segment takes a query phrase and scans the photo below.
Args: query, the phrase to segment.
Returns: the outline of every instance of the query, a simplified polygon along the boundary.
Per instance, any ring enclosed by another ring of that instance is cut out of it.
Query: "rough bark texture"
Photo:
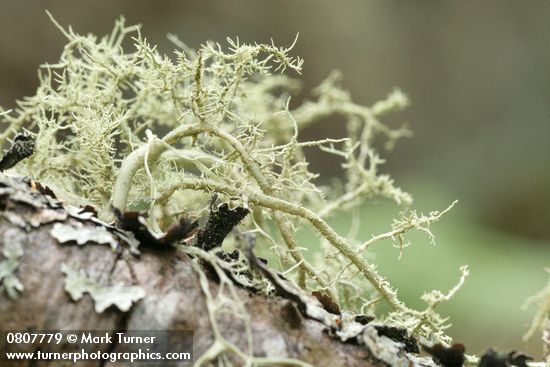
[[[26,189],[22,183],[14,189],[4,175],[0,175],[0,252],[8,243],[20,243],[24,250],[16,275],[25,288],[16,300],[11,300],[3,290],[0,294],[0,330],[23,330],[28,328],[38,330],[72,329],[81,330],[155,330],[171,329],[192,330],[194,334],[194,357],[201,355],[213,343],[213,335],[206,310],[205,298],[200,286],[198,275],[191,267],[187,255],[172,251],[143,251],[140,257],[119,256],[106,245],[88,244],[81,246],[74,244],[60,244],[50,233],[55,221],[76,224],[75,218],[63,214],[64,208],[33,207],[29,200],[17,198],[18,191]],[[302,360],[316,366],[375,366],[386,365],[372,356],[367,347],[342,342],[327,335],[325,326],[316,321],[304,318],[288,300],[251,294],[247,290],[239,289],[239,296],[245,303],[251,318],[253,332],[255,355],[260,356],[278,355]],[[138,284],[146,290],[146,296],[125,313],[111,306],[102,313],[95,313],[92,299],[87,294],[79,302],[73,302],[64,289],[64,276],[60,270],[62,263],[76,263],[85,269],[89,277],[104,285],[122,282],[127,285]],[[244,351],[246,346],[242,322],[229,315],[218,319],[222,334]],[[18,365],[47,366],[59,366],[59,362],[38,362]],[[35,200],[43,200],[43,195],[30,188],[30,182],[25,182]],[[208,280],[213,294],[219,285],[213,280]],[[13,218],[12,213],[20,213],[26,224]],[[95,226],[93,222],[77,220],[85,226]],[[119,345],[108,351],[122,351],[124,346]],[[108,362],[97,362],[98,366],[113,366]],[[69,346],[59,346],[68,350]]]

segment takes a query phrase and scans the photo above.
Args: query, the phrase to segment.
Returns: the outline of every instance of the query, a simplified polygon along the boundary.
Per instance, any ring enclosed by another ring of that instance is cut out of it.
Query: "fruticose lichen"
[[[421,311],[413,310],[399,300],[397,293],[366,256],[372,243],[387,238],[394,239],[403,250],[405,233],[416,228],[433,237],[428,227],[447,210],[421,215],[405,210],[389,231],[367,240],[337,233],[326,220],[335,213],[349,212],[374,197],[388,198],[407,208],[412,204],[412,197],[395,185],[389,175],[379,172],[383,160],[372,143],[378,138],[390,150],[399,139],[412,135],[406,125],[391,127],[380,120],[387,114],[403,110],[409,103],[407,96],[397,89],[371,106],[358,105],[341,85],[341,73],[334,72],[313,91],[314,99],[291,108],[290,98],[300,87],[299,80],[280,74],[288,70],[295,75],[302,71],[303,59],[289,55],[293,45],[279,48],[273,44],[245,44],[236,39],[227,39],[227,47],[209,41],[194,51],[174,36],[169,37],[177,48],[171,56],[163,55],[142,36],[139,26],[127,26],[121,17],[110,35],[100,38],[93,35],[82,35],[57,25],[68,40],[57,63],[41,65],[37,93],[20,101],[11,113],[0,111],[0,120],[6,127],[0,138],[0,144],[23,129],[36,139],[35,154],[13,169],[46,184],[72,205],[96,205],[101,219],[112,219],[112,206],[121,211],[131,209],[148,211],[148,225],[158,236],[183,215],[198,219],[208,213],[212,196],[234,208],[245,208],[251,212],[238,227],[241,234],[257,236],[257,247],[273,254],[274,264],[303,289],[322,292],[348,311],[372,313],[377,303],[386,302],[392,310],[386,315],[376,315],[379,319],[407,329],[409,333],[448,344],[451,340],[443,331],[449,324],[434,309],[455,294],[468,272],[464,266],[459,284],[446,295],[437,291],[425,294],[427,308]],[[229,291],[216,297],[210,294],[205,279],[201,279],[216,336],[215,343],[202,359],[207,360],[227,351],[236,353],[249,362],[251,357],[232,346],[215,327],[215,313],[221,304],[230,305],[231,312],[247,320],[246,313],[239,301],[232,298],[232,280],[223,273],[236,267],[228,265],[219,257],[189,247],[188,252],[211,262]],[[329,188],[316,183],[317,175],[309,170],[305,148],[318,148],[321,154],[338,155],[343,161],[343,180]],[[337,115],[346,126],[347,137],[305,141],[300,138],[300,131],[331,115]],[[304,257],[304,250],[294,237],[295,229],[310,225],[318,235],[317,250],[325,253],[313,262]],[[64,271],[70,279],[80,276],[67,266]]]
[[[523,338],[526,341],[533,337],[538,330],[543,330],[544,354],[544,358],[547,363],[550,362],[550,323],[549,319],[550,311],[550,280],[543,289],[526,301],[524,308],[532,304],[537,305],[537,311],[529,328]],[[550,273],[550,269],[547,268],[545,272]]]

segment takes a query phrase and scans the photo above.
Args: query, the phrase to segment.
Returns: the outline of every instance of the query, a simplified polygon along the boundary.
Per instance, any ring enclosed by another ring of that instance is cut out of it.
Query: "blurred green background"
[[[540,356],[540,344],[537,339],[524,346],[520,339],[535,309],[521,311],[525,299],[543,287],[548,278],[542,269],[550,264],[550,102],[550,2],[534,0],[522,2],[511,0],[476,1],[378,0],[272,0],[166,1],[144,0],[83,1],[73,0],[0,0],[0,105],[10,109],[16,99],[32,93],[37,84],[36,69],[44,61],[56,61],[65,41],[46,16],[43,9],[49,9],[62,25],[71,25],[80,33],[108,34],[117,15],[125,15],[129,23],[143,23],[143,34],[168,54],[172,48],[164,35],[174,33],[192,47],[209,39],[223,42],[226,36],[239,36],[241,40],[289,44],[299,31],[300,39],[293,53],[306,59],[303,73],[304,93],[293,101],[297,103],[335,67],[343,71],[345,86],[359,103],[371,104],[397,85],[410,95],[413,105],[404,112],[390,117],[391,122],[410,121],[415,137],[401,142],[393,151],[382,153],[389,161],[384,167],[403,188],[416,196],[415,208],[425,211],[444,208],[455,199],[460,199],[457,207],[432,228],[438,239],[434,248],[423,234],[415,234],[410,237],[413,243],[400,261],[390,243],[379,243],[374,250],[380,271],[394,282],[404,299],[416,305],[423,291],[438,288],[445,290],[455,284],[462,264],[470,264],[471,274],[465,287],[451,304],[442,306],[443,313],[451,316],[453,326],[449,333],[457,340],[465,342],[469,352],[478,352],[490,345],[505,349],[523,349]],[[363,237],[386,230],[399,209],[381,200],[363,209]],[[327,177],[339,175],[338,161],[324,155],[311,155],[312,169]],[[334,118],[303,132],[302,138],[343,134],[343,126]],[[341,232],[347,230],[345,217],[334,223]]]

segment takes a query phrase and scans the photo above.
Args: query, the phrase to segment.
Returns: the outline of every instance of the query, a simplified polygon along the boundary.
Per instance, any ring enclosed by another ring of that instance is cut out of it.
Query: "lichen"
[[[82,223],[77,223],[73,225],[62,223],[55,223],[51,230],[51,235],[61,243],[74,242],[79,245],[83,245],[90,242],[98,244],[109,244],[113,249],[117,249],[118,242],[108,230],[104,227],[85,227]]]
[[[15,274],[16,271],[19,266],[19,261],[23,254],[23,249],[20,243],[16,241],[11,241],[4,244],[2,251],[2,255],[4,259],[0,261],[0,291],[5,290],[8,296],[12,299],[16,299],[19,293],[23,291],[24,287]],[[9,236],[5,237],[9,239]]]
[[[61,266],[61,270],[65,275],[65,289],[73,301],[77,301],[81,299],[85,293],[88,293],[94,301],[94,308],[97,313],[101,313],[109,307],[114,306],[124,312],[128,311],[133,303],[145,297],[145,293],[144,289],[138,286],[126,286],[121,283],[117,283],[109,286],[102,286],[92,279],[88,277],[84,270],[79,268],[78,264],[68,265],[64,263]]]
[[[409,210],[413,197],[396,186],[390,175],[379,172],[384,161],[374,145],[375,139],[391,150],[398,140],[411,135],[406,123],[394,128],[382,121],[385,115],[403,110],[409,103],[407,96],[396,88],[386,98],[369,106],[358,105],[343,87],[341,73],[333,72],[313,92],[315,99],[291,108],[290,97],[301,87],[298,79],[278,74],[287,71],[300,74],[304,60],[290,55],[293,46],[279,47],[273,44],[243,43],[236,39],[227,39],[226,47],[209,41],[194,51],[172,35],[176,49],[171,56],[163,55],[142,36],[139,26],[126,26],[122,17],[116,23],[112,33],[101,38],[76,33],[70,26],[66,30],[54,22],[68,40],[58,62],[42,65],[39,74],[40,84],[35,95],[18,102],[18,107],[12,113],[0,112],[1,121],[8,126],[0,138],[0,144],[17,131],[25,129],[37,140],[34,155],[14,168],[16,172],[28,175],[45,183],[72,205],[91,204],[97,206],[100,219],[113,219],[112,206],[122,213],[129,208],[148,211],[148,227],[159,236],[183,214],[197,219],[209,211],[209,198],[214,196],[232,208],[246,208],[251,212],[239,226],[240,233],[257,236],[257,247],[271,252],[281,271],[305,290],[321,292],[347,310],[372,312],[377,303],[386,302],[391,310],[385,320],[406,328],[411,334],[450,343],[443,330],[448,323],[434,309],[457,292],[458,287],[447,294],[433,293],[425,297],[429,307],[422,311],[412,310],[399,299],[397,293],[366,256],[373,242],[392,237],[403,252],[406,232],[416,229],[426,232],[433,239],[428,226],[449,209],[425,216]],[[389,231],[367,240],[339,234],[326,220],[334,214],[348,212],[358,221],[356,208],[374,197],[389,198],[406,210]],[[338,156],[342,161],[343,179],[330,187],[318,185],[318,175],[310,171],[305,148]],[[347,137],[304,141],[299,132],[332,115],[338,116],[346,127]],[[304,249],[293,234],[300,226],[311,226],[318,235],[318,246],[310,245],[325,253],[313,262],[304,257]],[[208,360],[228,351],[239,355],[249,363],[253,357],[236,349],[217,330],[215,343],[201,360]],[[214,298],[201,278],[214,331],[216,310],[233,296]],[[70,289],[76,297],[92,287],[73,268],[65,267],[70,280],[79,279]],[[220,275],[229,269],[220,257],[197,251],[193,255],[207,259]],[[245,310],[233,299],[234,313],[246,319]],[[232,280],[226,278],[227,289],[231,290]],[[464,268],[459,287],[467,273]],[[129,37],[134,47],[127,47]]]
[[[548,281],[547,285],[541,290],[527,300],[523,307],[527,308],[528,306],[533,304],[537,306],[537,311],[529,328],[523,337],[524,341],[526,341],[533,337],[537,330],[541,330],[546,327],[548,329],[548,323],[550,311],[550,281]],[[546,272],[550,274],[550,268],[546,268]],[[543,339],[546,345],[546,340]],[[546,354],[548,355],[548,351]]]

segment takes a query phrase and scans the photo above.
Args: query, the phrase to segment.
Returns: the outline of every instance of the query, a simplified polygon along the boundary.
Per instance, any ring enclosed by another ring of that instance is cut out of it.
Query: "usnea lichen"
[[[169,36],[177,48],[171,57],[163,55],[142,36],[138,26],[126,26],[122,17],[110,35],[100,38],[93,35],[81,35],[57,25],[68,40],[57,63],[43,65],[39,72],[40,84],[35,95],[18,102],[15,112],[1,114],[1,120],[7,127],[0,137],[0,145],[16,132],[25,129],[36,138],[35,154],[17,167],[16,171],[43,182],[72,204],[94,204],[103,220],[112,218],[111,206],[123,211],[129,208],[148,211],[150,227],[159,234],[182,215],[200,217],[206,212],[212,194],[232,207],[243,206],[252,212],[240,226],[241,233],[257,235],[259,247],[271,250],[281,269],[303,289],[320,291],[337,301],[344,308],[357,312],[371,312],[378,303],[385,302],[392,308],[386,319],[416,335],[449,343],[451,339],[443,332],[448,323],[435,310],[438,304],[453,297],[469,271],[464,267],[459,285],[447,294],[432,291],[423,297],[429,306],[423,311],[412,310],[399,300],[397,293],[366,258],[370,244],[389,237],[403,249],[405,232],[418,228],[432,237],[429,226],[447,210],[420,216],[411,211],[395,222],[391,230],[367,240],[341,235],[327,223],[327,218],[339,212],[350,212],[373,197],[384,197],[406,206],[412,204],[412,197],[395,185],[390,176],[379,171],[382,160],[372,144],[376,138],[391,149],[400,138],[411,136],[406,124],[395,128],[381,122],[384,115],[404,109],[410,103],[405,94],[396,88],[383,100],[369,106],[357,105],[342,87],[340,73],[334,72],[313,91],[315,99],[291,108],[290,97],[300,86],[299,80],[280,74],[286,71],[299,75],[303,60],[289,54],[293,46],[278,47],[273,44],[247,44],[228,38],[226,48],[210,41],[194,51],[175,37]],[[322,187],[316,184],[317,175],[309,170],[304,148],[318,148],[321,153],[337,155],[343,160],[344,180],[332,187]],[[300,140],[300,131],[330,115],[338,115],[347,127],[347,138],[306,141]],[[310,226],[318,233],[319,249],[325,253],[315,263],[306,259],[293,234],[299,226]],[[219,331],[211,356],[222,350],[236,351],[226,343]],[[235,302],[235,313],[244,313]]]
[[[550,359],[550,339],[548,334],[550,331],[549,323],[550,307],[550,280],[543,289],[533,296],[528,299],[524,305],[524,309],[533,304],[537,306],[537,311],[529,328],[523,337],[524,341],[530,340],[539,329],[544,330],[543,335],[543,340],[545,348],[545,359],[548,363]],[[545,272],[550,273],[550,269],[548,267]]]

